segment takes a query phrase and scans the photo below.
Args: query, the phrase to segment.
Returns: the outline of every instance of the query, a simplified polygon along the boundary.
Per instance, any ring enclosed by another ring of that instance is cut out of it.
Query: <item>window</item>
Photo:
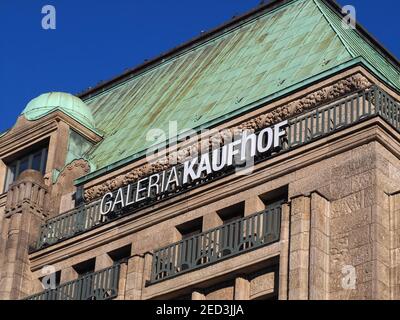
[[[73,266],[73,269],[77,272],[78,276],[78,278],[81,278],[85,276],[94,272],[95,270],[95,258],[93,258],[91,259],[83,262]]]
[[[17,179],[20,174],[26,170],[31,169],[41,172],[43,175],[45,174],[47,159],[48,150],[46,146],[45,148],[37,149],[29,154],[25,154],[7,163],[7,167],[8,167],[4,191],[7,192],[11,184]]]
[[[118,264],[125,261],[129,258],[131,257],[131,245],[127,245],[125,246],[108,253],[109,257],[112,259],[114,264]]]
[[[264,204],[267,210],[268,210],[278,207],[276,206],[280,206],[287,201],[288,197],[288,186],[285,186],[280,188],[259,196],[261,200]]]
[[[187,239],[191,237],[201,233],[202,231],[202,226],[203,222],[201,217],[197,219],[193,220],[176,227],[182,236],[182,240]]]
[[[244,217],[244,212],[245,206],[244,208],[245,202],[241,202],[239,203],[231,206],[220,210],[217,212],[223,222],[224,225],[228,224],[231,222],[235,221]]]
[[[238,220],[244,217],[245,207],[245,202],[241,202],[228,207],[217,211],[217,213],[221,219],[225,227],[224,232],[220,232],[220,243],[224,243],[223,238],[226,233],[226,243],[234,243],[234,241],[240,237],[241,233],[241,224],[230,224],[230,223]],[[224,256],[231,254],[232,252],[230,248],[226,248],[220,253]]]

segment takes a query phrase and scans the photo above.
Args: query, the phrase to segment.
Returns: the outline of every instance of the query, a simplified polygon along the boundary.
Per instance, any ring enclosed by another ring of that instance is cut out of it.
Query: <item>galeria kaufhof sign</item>
[[[133,205],[138,205],[145,202],[182,189],[199,181],[213,175],[244,163],[249,164],[253,164],[256,156],[260,157],[273,151],[278,149],[281,145],[280,141],[286,134],[285,128],[287,127],[289,121],[284,121],[274,126],[266,128],[257,133],[248,134],[244,132],[241,138],[223,146],[209,153],[205,153],[197,157],[162,172],[151,175],[119,189],[115,193],[110,192],[104,195],[101,201],[100,211],[102,215],[107,215]]]

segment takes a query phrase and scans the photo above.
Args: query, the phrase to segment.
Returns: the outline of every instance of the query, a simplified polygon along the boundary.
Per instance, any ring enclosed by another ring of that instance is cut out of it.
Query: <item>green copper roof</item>
[[[90,129],[95,129],[95,123],[93,118],[91,109],[79,98],[68,93],[56,92],[52,92],[50,93],[46,93],[39,96],[30,101],[22,113],[28,120],[36,120],[54,111],[59,110],[65,113]]]
[[[342,27],[342,22],[335,12],[331,9],[322,1],[316,1],[317,4],[335,32],[341,40],[349,53],[354,58],[361,57],[377,72],[391,85],[400,90],[400,73],[398,68],[393,65],[381,54],[359,34],[359,33],[352,29],[346,29]]]
[[[341,29],[341,18],[335,13],[321,0],[293,0],[273,10],[255,14],[253,18],[247,18],[222,32],[167,58],[144,71],[135,73],[122,83],[108,88],[85,99],[85,103],[91,107],[97,128],[104,132],[105,139],[89,153],[88,158],[100,168],[106,168],[96,173],[111,169],[115,164],[133,160],[142,154],[153,143],[146,140],[146,135],[150,129],[161,129],[168,133],[169,121],[177,121],[178,131],[208,126],[294,90],[315,80],[361,61],[365,61],[374,67],[376,72],[394,87],[400,89],[399,72],[389,61],[353,29],[345,30]]]

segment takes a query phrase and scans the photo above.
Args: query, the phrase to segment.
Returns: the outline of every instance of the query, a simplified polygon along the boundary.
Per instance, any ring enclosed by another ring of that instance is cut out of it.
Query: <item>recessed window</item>
[[[223,222],[224,225],[228,224],[244,217],[245,205],[244,201],[239,203],[231,206],[220,210],[217,212]]]
[[[285,186],[278,189],[272,191],[260,196],[261,201],[263,202],[266,208],[266,210],[270,210],[280,206],[285,202],[287,201],[288,197],[288,190],[287,186]]]
[[[83,262],[73,266],[73,268],[76,272],[78,274],[78,278],[81,278],[85,276],[94,272],[95,270],[95,258],[93,258],[91,259]]]
[[[180,233],[182,237],[182,239],[187,239],[198,234],[202,233],[202,226],[203,222],[202,217],[185,223],[181,225],[176,227],[177,229]]]
[[[4,191],[7,192],[11,184],[16,181],[16,180],[21,173],[29,169],[32,169],[40,172],[44,175],[45,174],[47,159],[48,150],[46,146],[43,148],[37,149],[27,154],[24,154],[11,161],[7,165],[7,173],[5,183],[5,187]]]
[[[131,246],[130,244],[125,246],[108,253],[109,257],[113,260],[114,264],[118,264],[118,263],[126,261],[130,256],[131,258]]]

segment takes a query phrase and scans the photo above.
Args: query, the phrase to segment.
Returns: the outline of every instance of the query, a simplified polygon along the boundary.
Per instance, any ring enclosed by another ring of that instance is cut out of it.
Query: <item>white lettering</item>
[[[175,183],[177,187],[178,185],[179,187],[178,175],[177,177],[176,167],[173,167],[170,172],[167,182],[166,186],[166,190],[170,190],[169,189],[170,184]]]
[[[213,151],[212,155],[212,168],[214,172],[217,172],[221,170],[226,166],[227,156],[227,147],[226,145],[221,148],[222,149],[217,149]],[[219,159],[219,163],[218,165],[218,161]]]
[[[238,154],[239,153],[239,149],[235,147],[241,144],[242,140],[240,139],[229,144],[228,147],[227,165],[230,166],[233,164],[233,160],[234,156]]]
[[[206,174],[211,174],[212,172],[209,156],[209,155],[210,154],[206,153],[202,155],[200,163],[198,169],[196,178],[200,178],[204,170],[205,171],[208,173]]]
[[[113,193],[109,192],[102,197],[100,208],[100,214],[105,215],[121,207],[126,207],[150,197],[164,192],[170,189],[173,184],[178,187],[197,180],[205,174],[209,175],[215,172],[221,171],[225,167],[234,165],[238,171],[240,165],[240,173],[247,174],[252,172],[256,154],[270,151],[273,146],[275,148],[280,146],[282,137],[286,135],[285,128],[289,121],[284,121],[272,127],[263,129],[258,134],[250,133],[250,131],[244,131],[241,138],[230,143],[225,140],[225,144],[221,148],[215,149],[210,153],[203,153],[200,157],[196,157],[184,162],[183,168],[174,166],[169,170],[154,174],[137,182],[136,185],[130,184],[126,187],[126,194],[123,188],[119,188],[114,200]],[[246,161],[246,167],[243,166],[243,161]],[[143,185],[146,180],[149,184]]]
[[[191,179],[194,180],[196,179],[196,174],[194,171],[194,167],[197,163],[198,162],[198,158],[194,158],[194,159],[187,161],[184,164],[183,183],[184,184],[185,184],[189,181],[188,180],[190,174]]]
[[[108,198],[112,198],[113,196],[114,195],[110,192],[104,195],[101,201],[100,210],[100,214],[103,215],[107,215],[111,210],[112,205],[112,201],[110,200],[105,202],[106,199]],[[106,208],[108,209],[104,210],[106,206]]]
[[[159,187],[160,175],[158,174],[153,174],[149,179],[148,195],[146,196],[150,197],[151,195],[151,189],[154,188],[156,189],[155,194],[158,194],[159,192]],[[153,183],[153,178],[157,178],[156,179]]]
[[[133,204],[134,204],[134,199],[132,190],[132,186],[133,185],[129,184],[127,190],[126,197],[126,201],[125,206],[129,206]],[[130,198],[132,198],[132,201],[130,201]]]
[[[286,126],[288,123],[288,121],[285,121],[280,123],[276,125],[275,124],[274,131],[274,148],[276,148],[280,146],[280,138],[286,135],[286,131],[285,130],[281,130],[281,128]]]
[[[273,142],[273,130],[270,128],[265,128],[267,129],[263,129],[259,134],[258,138],[257,149],[259,153],[264,153],[270,150],[271,147]],[[263,145],[264,135],[267,134],[266,137],[267,143],[265,147]]]
[[[247,131],[246,130],[243,134],[242,140],[241,151],[241,161],[245,161],[249,156],[252,157],[254,157],[256,153],[257,138],[258,137],[254,134],[247,135]],[[251,142],[250,147],[250,155],[245,151],[248,151],[249,149],[247,148],[249,140]]]
[[[147,180],[149,179],[147,178],[145,178],[143,179],[139,181],[138,181],[137,185],[136,194],[136,202],[138,202],[143,200],[147,197],[144,196],[140,197],[140,194],[141,192],[146,190],[146,188],[142,188],[141,189],[140,184]]]
[[[111,211],[115,211],[115,206],[119,204],[121,204],[121,207],[123,207],[125,206],[124,201],[123,189],[121,188],[119,189],[118,190],[118,191],[112,207]]]

